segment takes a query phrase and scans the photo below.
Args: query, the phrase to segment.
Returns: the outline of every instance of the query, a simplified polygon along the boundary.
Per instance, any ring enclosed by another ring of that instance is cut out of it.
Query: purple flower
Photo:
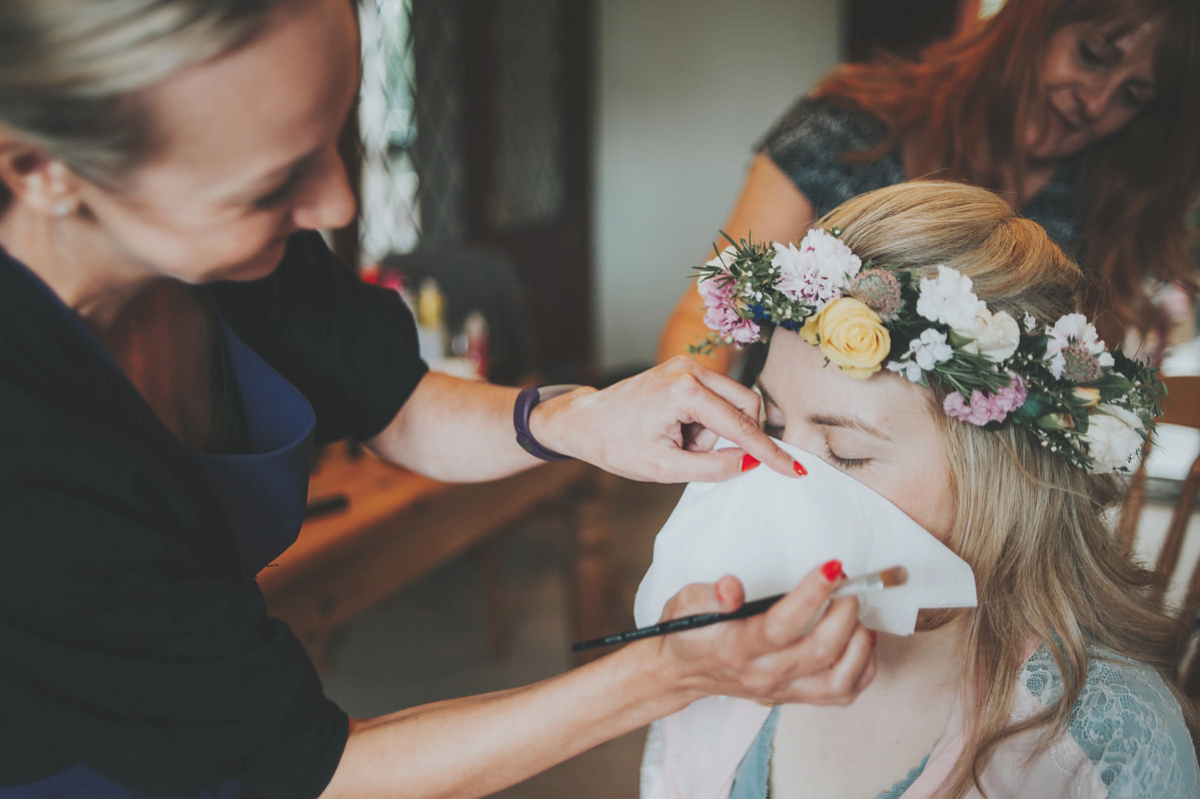
[[[1012,412],[1020,408],[1025,402],[1027,395],[1025,384],[1019,375],[1011,373],[1012,378],[1010,385],[1002,388],[993,394],[986,394],[978,390],[973,391],[969,403],[958,391],[950,393],[944,400],[943,409],[948,416],[980,426],[993,422],[1001,422]]]
[[[715,331],[723,338],[742,344],[754,343],[760,336],[760,327],[752,321],[741,317],[737,311],[736,279],[731,275],[719,275],[709,279],[703,279],[698,282],[697,288],[703,300],[706,310],[704,321],[707,326]]]

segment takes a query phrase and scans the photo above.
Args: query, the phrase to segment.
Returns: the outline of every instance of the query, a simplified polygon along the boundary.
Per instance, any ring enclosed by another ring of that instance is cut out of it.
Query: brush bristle
[[[880,576],[883,587],[888,588],[902,585],[907,582],[908,576],[908,572],[906,568],[898,565],[881,571]]]

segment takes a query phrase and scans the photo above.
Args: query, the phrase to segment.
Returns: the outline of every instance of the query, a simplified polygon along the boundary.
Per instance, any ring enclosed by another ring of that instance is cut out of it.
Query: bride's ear
[[[18,202],[34,212],[50,216],[65,217],[79,207],[79,179],[62,162],[55,159],[43,150],[14,138],[0,130],[0,182],[6,191],[0,193],[0,211],[8,209],[3,206]],[[4,203],[4,194],[9,194],[11,198],[8,203]]]

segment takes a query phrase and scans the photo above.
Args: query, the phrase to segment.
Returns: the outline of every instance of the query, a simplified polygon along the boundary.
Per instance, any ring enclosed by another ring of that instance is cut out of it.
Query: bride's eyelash
[[[842,469],[853,469],[869,463],[870,458],[844,458],[840,457],[836,454],[827,446],[827,455],[834,465]]]
[[[871,458],[843,458],[839,456],[826,445],[827,457],[832,464],[841,469],[848,470],[863,466],[870,462]],[[765,421],[762,424],[762,430],[768,435],[774,438],[782,438],[784,430],[783,426]]]

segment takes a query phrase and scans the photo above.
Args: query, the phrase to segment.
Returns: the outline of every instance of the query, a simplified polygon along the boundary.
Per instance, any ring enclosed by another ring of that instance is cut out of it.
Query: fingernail
[[[842,573],[842,564],[840,560],[835,559],[827,562],[821,567],[821,571],[826,580],[830,582],[837,580]]]
[[[844,569],[843,569],[839,571],[838,577],[841,579],[846,579],[848,575],[845,573]]]
[[[876,645],[877,637],[877,631],[873,630],[868,630],[871,644],[872,648]]]
[[[749,454],[744,454],[741,464],[741,472],[746,472],[759,466],[761,461]]]
[[[798,461],[793,460],[793,468],[796,474],[801,477],[806,476],[808,473],[804,466]]]

